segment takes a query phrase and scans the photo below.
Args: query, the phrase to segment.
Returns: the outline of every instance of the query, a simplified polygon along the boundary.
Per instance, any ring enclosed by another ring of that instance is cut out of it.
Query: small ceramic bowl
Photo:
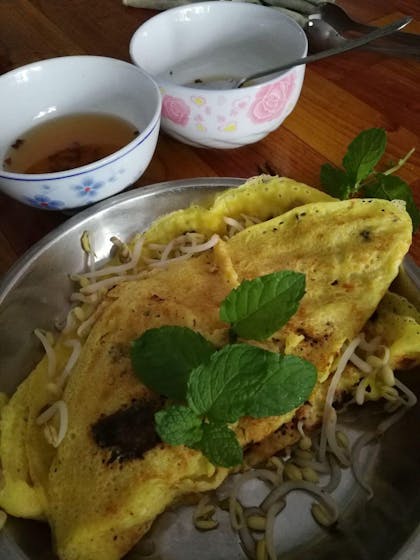
[[[274,67],[295,58],[304,57],[307,52],[307,40],[302,28],[291,18],[275,9],[253,4],[219,0],[182,6],[162,12],[145,22],[135,33],[130,43],[130,54],[134,63],[153,76],[160,87],[163,99],[161,124],[164,131],[183,142],[201,147],[232,148],[256,142],[278,127],[293,109],[298,99],[304,78],[305,66],[301,65],[278,75],[273,75],[241,89],[232,89],[231,80]]]
[[[71,56],[36,62],[9,72],[0,77],[0,119],[2,132],[0,139],[0,162],[4,162],[5,156],[12,143],[32,127],[53,118],[79,113],[102,113],[119,117],[132,124],[139,132],[133,140],[109,156],[84,166],[60,172],[36,174],[18,173],[0,169],[0,190],[23,203],[48,210],[59,210],[85,206],[118,193],[131,184],[143,174],[154,153],[160,127],[161,99],[159,90],[153,79],[140,69],[129,63],[110,58],[91,56]]]

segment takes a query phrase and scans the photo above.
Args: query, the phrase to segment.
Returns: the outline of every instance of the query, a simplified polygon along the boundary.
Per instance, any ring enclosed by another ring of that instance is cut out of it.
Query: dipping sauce
[[[58,172],[73,169],[99,160],[115,152],[133,140],[139,133],[135,126],[123,119],[113,115],[98,113],[78,113],[51,119],[32,128],[15,140],[6,154],[3,164],[5,170],[18,173],[35,174]]]

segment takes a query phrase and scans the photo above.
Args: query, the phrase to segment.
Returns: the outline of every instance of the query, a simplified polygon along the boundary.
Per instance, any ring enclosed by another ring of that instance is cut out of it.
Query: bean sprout
[[[55,351],[51,343],[48,339],[47,334],[39,329],[35,329],[34,332],[35,336],[39,339],[43,346],[47,356],[48,366],[48,376],[50,380],[54,377],[56,369],[56,356]]]
[[[37,417],[36,422],[39,426],[46,423],[50,420],[57,414],[59,418],[59,428],[58,433],[54,430],[49,432],[52,445],[55,447],[58,447],[64,438],[67,431],[68,425],[68,411],[67,406],[65,402],[60,400],[54,403],[42,413]]]
[[[274,534],[274,527],[276,516],[283,510],[286,505],[285,501],[279,500],[271,505],[268,509],[266,515],[266,520],[265,539],[267,552],[269,560],[277,560],[277,557],[275,549]]]
[[[119,275],[132,269],[135,269],[137,265],[140,258],[143,247],[144,242],[144,238],[140,237],[136,242],[134,246],[132,257],[130,261],[124,264],[112,266],[105,267],[91,272],[84,273],[84,278],[97,278],[103,276],[115,275]]]
[[[327,441],[331,446],[336,452],[338,447],[335,443],[335,433],[336,413],[333,407],[333,402],[339,381],[350,357],[352,355],[362,339],[359,335],[348,344],[339,361],[335,372],[331,380],[327,394],[324,410],[324,418],[321,433],[319,456],[321,463],[325,461],[327,446]],[[339,450],[338,456],[340,460],[346,462],[342,452]]]

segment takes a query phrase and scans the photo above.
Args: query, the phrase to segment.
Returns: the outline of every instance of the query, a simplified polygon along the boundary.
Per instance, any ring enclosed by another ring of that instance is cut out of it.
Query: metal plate
[[[192,203],[210,201],[216,192],[243,183],[241,179],[210,178],[167,182],[122,194],[86,210],[70,219],[38,243],[19,260],[6,276],[0,286],[0,390],[11,393],[40,358],[39,346],[32,334],[35,327],[52,328],[54,321],[64,318],[69,307],[68,298],[72,288],[67,274],[82,271],[85,264],[79,240],[84,230],[90,230],[97,258],[108,258],[112,234],[125,239],[149,226],[154,219],[164,213],[187,206]],[[342,512],[338,529],[332,532],[323,531],[314,522],[309,512],[310,499],[296,494],[289,495],[287,508],[279,517],[276,527],[278,550],[284,560],[310,559],[325,560],[414,560],[420,558],[420,440],[417,433],[420,422],[420,406],[416,406],[396,425],[386,433],[378,446],[367,449],[364,460],[371,466],[368,473],[374,492],[374,498],[368,503],[363,491],[354,481],[350,472],[346,471],[343,482],[335,496]],[[166,513],[159,518],[150,535],[158,545],[156,554],[147,557],[151,560],[232,560],[245,558],[236,538],[231,532],[226,514],[219,515],[220,527],[216,532],[199,533],[191,525],[191,509],[184,507]],[[10,518],[0,536],[0,558],[11,560],[53,560],[48,529],[44,524]],[[362,410],[351,432],[356,433],[377,421],[370,406]],[[406,373],[402,380],[420,396],[420,370]],[[407,262],[406,270],[416,284],[420,287],[420,276],[413,262]],[[249,490],[250,502],[263,490],[256,484]],[[134,550],[129,556],[130,560],[142,557]]]

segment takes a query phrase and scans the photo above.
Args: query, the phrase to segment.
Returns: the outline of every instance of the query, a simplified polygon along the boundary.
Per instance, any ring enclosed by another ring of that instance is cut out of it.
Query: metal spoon
[[[369,33],[379,28],[361,23],[354,20],[338,5],[327,2],[319,5],[319,14],[314,15],[314,18],[318,18],[327,23],[339,33],[341,34],[350,31],[354,31],[362,33]],[[394,46],[403,45],[415,47],[420,47],[420,35],[404,32],[396,32],[393,36],[381,41],[382,45],[386,43],[389,47]]]
[[[311,19],[308,21],[304,29],[308,40],[308,50],[310,54],[321,52],[341,45],[349,41],[326,21],[310,16]],[[418,41],[418,45],[403,45],[398,42],[394,43],[390,43],[390,39],[386,38],[383,40],[388,42],[374,42],[361,47],[360,50],[371,51],[389,56],[407,58],[420,59],[420,35]]]
[[[307,23],[304,28],[306,35],[308,39],[309,51],[312,54],[336,47],[344,43],[349,38],[342,35],[343,32],[352,31],[367,33],[378,29],[379,28],[353,22],[342,9],[335,5],[329,4],[322,4],[319,8],[319,13],[310,15]],[[413,34],[402,32],[396,32],[392,36],[380,39],[362,47],[362,49],[372,51],[391,56],[416,58],[420,58],[420,35]]]
[[[237,80],[231,87],[234,88],[240,88],[246,83],[268,75],[275,74],[299,65],[306,64],[313,62],[351,50],[355,49],[377,39],[391,34],[403,28],[413,20],[409,15],[402,19],[394,22],[386,26],[377,29],[361,37],[354,39],[349,39],[338,46],[303,58],[298,58],[280,66],[255,73]]]

